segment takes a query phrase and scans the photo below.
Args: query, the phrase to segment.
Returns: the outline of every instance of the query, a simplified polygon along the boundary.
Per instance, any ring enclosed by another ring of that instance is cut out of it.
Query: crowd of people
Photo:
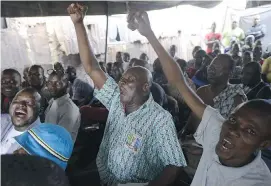
[[[115,62],[98,62],[89,42],[83,20],[87,8],[77,3],[69,6],[67,10],[73,23],[77,37],[80,58],[86,72],[94,83],[94,88],[78,78],[74,67],[69,66],[65,69],[60,62],[55,64],[47,79],[42,65],[34,65],[24,70],[23,81],[20,73],[14,69],[6,69],[2,71],[1,80],[1,140],[2,182],[6,185],[66,185],[83,185],[71,182],[71,178],[65,175],[78,140],[82,126],[82,107],[99,107],[108,111],[102,139],[100,143],[93,171],[79,178],[85,180],[84,185],[94,185],[111,186],[132,183],[136,183],[140,186],[146,185],[153,186],[188,186],[215,186],[222,185],[241,186],[270,185],[271,181],[271,77],[271,52],[262,52],[261,39],[266,32],[264,25],[260,24],[257,16],[251,29],[245,34],[238,26],[236,20],[232,24],[232,30],[222,34],[216,33],[216,24],[212,23],[212,31],[206,35],[206,50],[197,45],[192,52],[193,59],[186,61],[176,54],[177,47],[173,44],[167,51],[160,43],[153,32],[146,12],[133,12],[127,16],[128,28],[145,36],[158,56],[152,65],[146,53],[142,53],[139,57],[130,59],[130,53],[117,52]],[[225,50],[221,51],[222,46]]]

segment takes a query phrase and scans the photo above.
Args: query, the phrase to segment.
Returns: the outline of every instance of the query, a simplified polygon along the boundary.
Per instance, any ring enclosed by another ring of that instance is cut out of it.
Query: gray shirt
[[[202,120],[194,136],[197,142],[201,144],[204,150],[199,164],[192,183],[191,186],[265,186],[270,185],[271,181],[271,174],[268,168],[264,162],[261,157],[261,152],[259,152],[254,160],[250,163],[242,167],[234,168],[236,167],[226,167],[221,164],[217,155],[215,152],[215,148],[218,143],[222,125],[225,119],[221,115],[218,110],[217,110],[209,106],[205,110]]]
[[[45,121],[47,123],[56,124],[61,126],[65,128],[71,134],[73,141],[75,141],[77,136],[78,130],[80,126],[80,121],[81,117],[80,115],[79,108],[75,105],[71,99],[70,99],[68,94],[65,95],[57,99],[51,99],[45,113],[46,114]]]

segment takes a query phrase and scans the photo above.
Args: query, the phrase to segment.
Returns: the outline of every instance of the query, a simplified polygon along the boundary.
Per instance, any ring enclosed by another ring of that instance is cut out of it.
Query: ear
[[[260,150],[270,148],[271,146],[271,140],[267,140],[263,142],[262,142],[260,146]]]
[[[143,86],[143,91],[146,92],[150,90],[150,86],[149,83],[145,83]]]

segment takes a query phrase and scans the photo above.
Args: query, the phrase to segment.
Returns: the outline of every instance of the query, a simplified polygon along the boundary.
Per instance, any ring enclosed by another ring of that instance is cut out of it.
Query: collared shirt
[[[11,154],[20,147],[16,141],[15,141],[14,137],[18,136],[26,131],[39,124],[40,124],[40,120],[39,118],[34,122],[24,131],[23,132],[15,130],[14,126],[12,123],[12,122],[11,118],[9,114],[1,114],[1,154]]]
[[[171,115],[156,103],[154,101],[152,96],[136,111],[126,116],[123,106],[120,101],[120,94],[119,87],[111,77],[108,78],[102,89],[94,91],[95,96],[109,110],[109,114],[103,138],[96,161],[100,176],[103,184],[111,185],[115,185],[118,183],[144,183],[155,179],[167,165],[182,166],[186,166],[186,162],[178,141],[174,124]]]
[[[209,106],[208,105],[204,112],[202,120],[194,136],[197,142],[201,144],[204,150],[199,164],[196,173],[192,182],[191,186],[265,186],[270,185],[271,181],[271,174],[268,168],[264,162],[261,158],[261,152],[259,152],[254,160],[250,163],[242,167],[237,168],[233,167],[226,167],[221,164],[217,155],[215,152],[215,148],[218,142],[222,126],[225,119],[218,113],[220,112]]]
[[[71,99],[70,99],[68,94],[65,95],[57,99],[51,99],[47,108],[46,112],[45,122],[59,125],[63,127],[68,131],[69,131],[72,137],[73,141],[75,141],[77,136],[78,131],[80,124],[81,117],[80,115],[79,108],[75,105]]]

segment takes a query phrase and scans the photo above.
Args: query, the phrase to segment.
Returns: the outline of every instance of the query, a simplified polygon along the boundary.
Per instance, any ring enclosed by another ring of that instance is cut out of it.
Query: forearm
[[[77,23],[76,25],[75,23],[75,28],[78,42],[79,52],[82,63],[86,72],[94,82],[95,86],[97,89],[101,89],[106,81],[107,78],[105,74],[101,69],[96,58],[94,53],[88,41],[87,33],[83,23]]]
[[[92,71],[100,67],[97,60],[94,54],[88,41],[87,33],[84,25],[82,24],[84,23],[78,23],[76,24],[75,25],[75,29],[77,37],[78,42],[78,46],[79,50],[80,58],[87,73],[90,74],[91,74]]]
[[[147,37],[147,38],[157,54],[161,63],[164,72],[170,84],[174,85],[182,95],[185,101],[192,111],[200,118],[202,117],[204,111],[206,106],[203,102],[196,94],[187,84],[186,82],[182,71],[177,64],[173,59],[167,52],[155,36],[153,32],[151,32]]]
[[[179,171],[180,171],[180,167],[178,167],[171,165],[167,165],[169,166],[166,166],[160,176],[158,177],[154,180],[149,183],[148,186],[167,186],[172,184],[175,180],[177,176]]]

